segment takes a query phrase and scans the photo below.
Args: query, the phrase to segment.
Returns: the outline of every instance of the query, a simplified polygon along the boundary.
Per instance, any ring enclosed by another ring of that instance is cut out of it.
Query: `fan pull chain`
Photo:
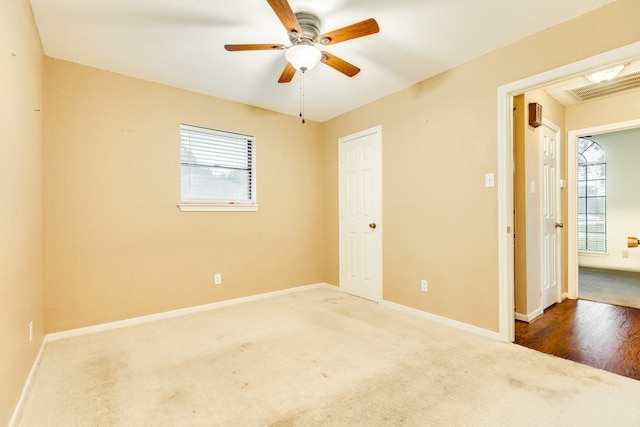
[[[299,116],[301,117],[303,125],[305,123],[304,114],[304,82],[305,70],[302,70],[302,71],[300,79],[300,112]]]

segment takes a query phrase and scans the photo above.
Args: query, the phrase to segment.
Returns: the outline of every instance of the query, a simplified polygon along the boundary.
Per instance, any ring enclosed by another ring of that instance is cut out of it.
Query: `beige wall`
[[[49,58],[45,61],[46,76],[45,135],[46,291],[46,331],[58,331],[298,286],[322,282],[322,161],[321,126],[315,122],[300,123],[300,119]],[[182,212],[176,207],[180,200],[179,123],[187,123],[256,136],[258,212]],[[214,273],[222,273],[222,285],[213,286]]]
[[[498,331],[497,189],[484,187],[484,173],[497,173],[497,87],[640,40],[640,28],[635,21],[640,14],[640,3],[635,0],[619,0],[614,3],[506,47],[325,123],[325,256],[327,281],[339,282],[338,263],[337,192],[337,138],[380,124],[382,128],[383,216],[384,220],[383,281],[385,299],[493,331]],[[422,278],[430,279],[429,293],[420,292],[419,283]]]
[[[42,342],[44,326],[44,299],[42,173],[42,51],[28,1],[2,0],[0,18],[0,127],[2,131],[0,142],[0,371],[0,425],[7,425],[15,407],[28,374]],[[29,321],[34,323],[34,340],[29,342]]]
[[[384,299],[495,331],[498,310],[497,289],[497,189],[484,187],[484,173],[496,173],[496,156],[495,138],[490,141],[490,135],[495,134],[497,120],[483,121],[484,111],[492,110],[495,117],[496,91],[490,86],[475,84],[478,67],[460,67],[326,123],[326,170],[337,169],[337,138],[378,124],[382,125],[383,269],[383,295]],[[334,263],[329,270],[328,281],[338,283],[338,230],[327,224],[327,260]],[[334,187],[326,187],[326,215],[335,227],[337,215],[337,176],[325,176],[325,184],[332,183]],[[429,279],[429,293],[420,292],[420,279]],[[481,66],[482,78],[495,79]],[[496,289],[487,291],[487,282],[495,284]],[[489,105],[481,102],[489,98],[493,100]]]

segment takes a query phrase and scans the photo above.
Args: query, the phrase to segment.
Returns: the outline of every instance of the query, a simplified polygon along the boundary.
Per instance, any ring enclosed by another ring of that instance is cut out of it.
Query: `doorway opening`
[[[568,297],[574,299],[578,297],[606,303],[636,308],[640,308],[640,288],[638,284],[640,277],[634,265],[640,257],[640,251],[627,248],[627,237],[640,233],[640,225],[634,212],[640,205],[640,196],[636,196],[637,191],[634,182],[637,161],[640,157],[640,117],[639,119],[570,131],[568,145],[569,159],[575,159],[569,162],[569,173],[578,173],[578,157],[582,141],[586,138],[598,144],[607,156],[606,221],[603,225],[606,229],[606,240],[602,246],[605,249],[599,252],[581,252],[580,244],[584,231],[578,230],[569,244],[569,254]],[[580,205],[581,198],[580,190],[575,186],[569,190],[569,215],[576,218],[585,209]],[[580,281],[585,281],[585,292],[580,292]],[[609,284],[608,288],[598,283],[604,280]]]
[[[611,66],[640,58],[640,42],[623,47],[519,81],[498,88],[498,200],[499,206],[498,219],[499,271],[499,312],[500,339],[506,342],[513,342],[515,337],[514,268],[515,260],[513,238],[514,187],[513,114],[514,97],[525,92],[542,88],[556,82],[579,76],[583,76],[594,70],[604,69]],[[575,284],[577,273],[577,251],[572,250],[571,243],[576,240],[577,233],[575,221],[568,221],[566,229],[568,244],[567,263],[568,267],[568,285],[571,285],[572,275]],[[568,189],[570,192],[575,183],[568,179]],[[568,158],[577,158],[572,153],[568,151]],[[576,171],[568,168],[569,176]],[[572,215],[572,211],[568,210],[568,215]],[[569,196],[569,201],[575,200]],[[567,165],[572,165],[571,160]]]

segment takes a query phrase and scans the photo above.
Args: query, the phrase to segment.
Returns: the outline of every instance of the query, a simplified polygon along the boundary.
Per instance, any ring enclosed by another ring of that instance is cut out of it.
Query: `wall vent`
[[[575,89],[567,91],[579,101],[587,101],[607,96],[616,95],[631,90],[640,88],[640,72],[635,72],[619,77],[608,82],[598,83]]]

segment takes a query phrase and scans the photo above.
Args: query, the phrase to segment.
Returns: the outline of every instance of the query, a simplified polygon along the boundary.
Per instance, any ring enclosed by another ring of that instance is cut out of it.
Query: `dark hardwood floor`
[[[535,350],[615,373],[621,375],[640,380],[640,309],[619,306],[585,300],[567,300],[550,307],[539,317],[531,323],[516,321],[515,330],[515,343]]]

